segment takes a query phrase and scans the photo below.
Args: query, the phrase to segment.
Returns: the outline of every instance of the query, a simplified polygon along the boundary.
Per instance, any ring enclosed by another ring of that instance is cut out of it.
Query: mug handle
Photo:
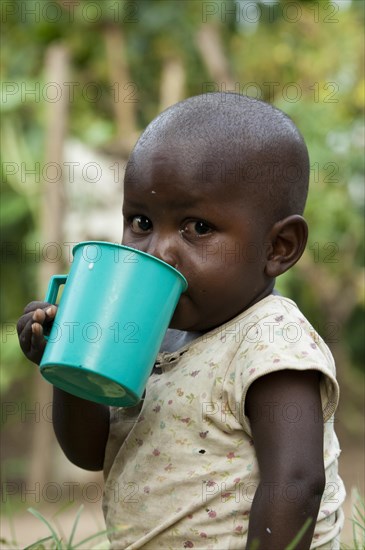
[[[53,275],[50,280],[45,298],[45,302],[51,303],[52,304],[56,304],[58,294],[60,286],[66,283],[68,275]],[[49,333],[44,332],[44,338],[48,341]]]
[[[45,302],[51,303],[52,304],[56,304],[58,292],[61,285],[66,283],[68,275],[53,275],[50,280],[45,298]]]

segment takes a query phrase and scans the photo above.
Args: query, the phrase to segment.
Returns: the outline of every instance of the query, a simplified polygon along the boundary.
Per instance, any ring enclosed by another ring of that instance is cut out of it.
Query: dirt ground
[[[105,529],[104,521],[101,509],[101,502],[94,503],[87,503],[80,500],[63,512],[53,517],[59,510],[59,505],[48,504],[46,509],[36,507],[54,526],[59,528],[64,538],[69,538],[78,509],[81,504],[85,505],[74,538],[74,543],[81,541],[87,537]],[[352,534],[351,509],[352,508],[351,497],[352,488],[357,488],[364,496],[365,492],[364,480],[365,462],[364,447],[357,446],[343,447],[340,463],[340,474],[346,484],[347,496],[344,508],[345,518],[345,526],[342,536],[342,542],[348,550],[354,550]],[[11,518],[2,513],[0,524],[1,544],[1,550],[15,549],[19,550],[36,541],[49,535],[49,531],[43,523],[28,512],[24,512]],[[83,550],[89,550],[93,547],[100,548],[106,548],[104,537],[100,537],[79,547]],[[15,544],[10,545],[8,541],[15,541]],[[363,543],[365,549],[365,540]]]

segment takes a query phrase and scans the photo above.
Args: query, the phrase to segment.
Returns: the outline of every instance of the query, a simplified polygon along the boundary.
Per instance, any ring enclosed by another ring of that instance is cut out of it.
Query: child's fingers
[[[46,343],[44,337],[43,326],[51,325],[57,312],[57,306],[42,302],[33,302],[24,309],[29,311],[21,317],[17,324],[17,329],[20,346],[29,359],[38,359],[45,347]],[[38,303],[42,307],[35,308]]]
[[[54,317],[58,307],[44,302],[32,302],[26,306],[24,310],[24,314],[20,317],[17,323],[17,330],[19,337],[24,330],[27,325],[29,325],[29,320],[33,323],[33,317],[36,311],[40,310],[36,315],[35,320],[39,322],[43,322],[46,320],[53,321]],[[46,310],[47,312],[44,317],[42,314],[42,310]]]
[[[29,314],[28,314],[21,316],[17,323],[17,330],[19,339],[25,327],[31,318],[31,315]]]
[[[46,318],[46,314],[44,310],[39,308],[35,310],[32,316],[32,321],[36,323],[43,324]]]
[[[51,304],[47,302],[34,301],[27,304],[28,305],[24,308],[24,312],[23,313],[25,314],[33,312],[37,309],[46,309],[51,306]]]
[[[54,319],[57,312],[57,307],[58,306],[52,305],[46,309],[46,314],[49,319]]]
[[[37,339],[43,337],[43,328],[41,324],[37,322],[33,322],[31,326],[32,338]]]
[[[57,306],[44,302],[32,302],[26,306],[24,310],[24,314],[20,318],[17,324],[17,328],[18,334],[20,334],[30,319],[32,319],[34,314],[39,310],[34,320],[41,322],[48,321],[53,321],[57,311]],[[45,311],[45,316],[42,315],[41,311]]]
[[[39,364],[41,360],[46,344],[46,341],[44,337],[43,326],[39,323],[31,318],[29,322],[26,326],[24,330],[25,335],[23,340],[24,344],[21,343],[22,348],[29,360],[33,361],[34,363]]]
[[[56,305],[52,305],[46,309],[45,310],[46,318],[46,322],[49,321],[53,321],[57,312],[57,307]]]
[[[31,329],[32,332],[31,339],[30,359],[35,361],[35,362],[39,363],[46,345],[46,341],[44,337],[43,327],[39,323],[33,322]]]
[[[17,327],[18,335],[20,346],[24,353],[28,353],[31,347],[32,329],[33,319],[32,321],[32,316],[28,314],[23,316],[18,322]]]
[[[41,309],[39,308],[35,310],[32,317],[33,321],[37,322],[41,324],[46,324],[52,322],[53,322],[55,316],[57,311],[57,306],[53,305],[51,305],[45,309]]]

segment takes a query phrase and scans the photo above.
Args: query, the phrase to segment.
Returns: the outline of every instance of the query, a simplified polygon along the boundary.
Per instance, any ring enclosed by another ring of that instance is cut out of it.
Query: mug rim
[[[143,256],[153,260],[163,265],[171,270],[180,277],[184,286],[183,292],[187,291],[188,285],[187,280],[183,274],[175,268],[166,262],[152,255],[135,248],[130,247],[126,245],[105,241],[89,240],[91,241],[82,241],[78,243],[73,247],[72,252],[73,256],[75,256],[75,250],[81,247],[92,245],[100,245],[107,246],[113,248],[126,250]]]

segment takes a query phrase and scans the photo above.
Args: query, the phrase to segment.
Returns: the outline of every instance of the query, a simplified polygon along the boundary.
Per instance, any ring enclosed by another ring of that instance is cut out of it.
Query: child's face
[[[138,149],[129,164],[125,179],[123,212],[124,222],[123,244],[139,249],[163,260],[177,269],[186,277],[189,287],[181,297],[169,327],[182,330],[205,331],[224,323],[271,292],[273,281],[265,275],[266,251],[265,238],[270,228],[264,227],[256,209],[245,200],[245,191],[228,181],[222,181],[221,174],[217,174],[205,181],[201,174],[209,159],[207,152],[200,155],[201,161],[193,166],[183,159],[181,151],[170,146],[167,152],[166,147],[148,151],[147,147]]]

